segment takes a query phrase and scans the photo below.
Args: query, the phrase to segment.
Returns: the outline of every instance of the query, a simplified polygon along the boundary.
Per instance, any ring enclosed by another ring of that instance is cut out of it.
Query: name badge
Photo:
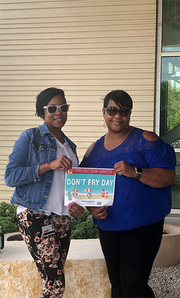
[[[42,229],[42,235],[44,238],[50,236],[50,235],[54,235],[55,233],[54,227],[53,224],[51,224],[49,225],[43,226]]]

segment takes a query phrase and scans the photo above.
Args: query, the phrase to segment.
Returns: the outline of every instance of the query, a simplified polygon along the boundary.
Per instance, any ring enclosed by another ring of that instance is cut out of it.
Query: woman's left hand
[[[117,174],[121,176],[123,175],[130,178],[134,178],[136,177],[135,168],[126,162],[122,160],[123,161],[117,162],[114,166],[114,170]]]
[[[83,214],[84,210],[84,208],[76,203],[74,202],[73,202],[68,205],[68,209],[72,216],[77,217]]]

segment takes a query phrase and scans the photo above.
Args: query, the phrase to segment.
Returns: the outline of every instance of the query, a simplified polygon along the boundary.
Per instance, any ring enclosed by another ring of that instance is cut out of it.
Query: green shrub
[[[72,229],[71,238],[74,239],[91,239],[98,238],[98,231],[97,226],[94,225],[93,222],[91,214],[88,210],[85,210],[83,214],[78,218],[78,222],[74,217],[72,220]]]
[[[19,230],[18,227],[16,218],[16,214],[17,206],[12,205],[5,202],[1,202],[0,205],[0,225],[4,234],[15,232]]]
[[[1,217],[0,218],[0,223],[2,230],[3,234],[5,234],[19,231],[17,223],[14,223],[10,217],[5,218]]]
[[[72,218],[72,222],[71,223],[72,227],[72,231],[71,238],[74,239],[91,239],[98,238],[98,231],[97,226],[94,225],[93,222],[91,213],[90,213],[86,208],[84,212],[80,217],[79,215],[78,220],[74,218]],[[2,232],[5,234],[19,231],[16,216],[17,206],[12,205],[5,202],[1,202],[0,205],[0,225],[2,228]]]

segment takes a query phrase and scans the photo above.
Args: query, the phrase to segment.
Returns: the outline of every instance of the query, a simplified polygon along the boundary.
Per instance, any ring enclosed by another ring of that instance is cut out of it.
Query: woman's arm
[[[143,172],[140,179],[138,180],[145,184],[152,187],[156,188],[160,188],[172,185],[175,182],[176,174],[175,170],[169,170],[161,168],[154,168],[150,169],[142,169]]]
[[[61,157],[51,162],[45,164],[41,164],[39,167],[39,176],[43,175],[44,174],[48,171],[50,170],[54,170],[59,169],[63,171],[67,171],[67,170],[72,168],[72,161],[66,156],[62,155]]]
[[[54,170],[59,168],[61,170],[66,171],[72,167],[72,162],[69,158],[65,156],[61,156],[61,157],[51,162],[39,165],[39,164],[32,165],[28,165],[29,152],[30,140],[31,138],[27,131],[24,131],[14,145],[13,150],[9,157],[9,161],[5,171],[4,181],[7,186],[14,187],[26,185],[39,182],[41,180],[41,176],[50,170]]]
[[[72,162],[69,158],[65,156],[61,156],[61,157],[51,162],[39,165],[31,166],[21,166],[20,162],[16,161],[15,163],[10,160],[10,161],[6,168],[5,175],[5,184],[8,186],[12,187],[21,186],[33,183],[37,183],[41,179],[40,176],[51,170],[54,170],[59,169],[63,171],[67,171],[68,169],[72,168]]]
[[[27,166],[28,159],[29,153],[29,146],[31,137],[29,133],[25,131],[20,135],[19,139],[15,142],[12,152],[9,157],[9,161],[6,167],[4,179],[6,185],[12,187],[21,186],[37,182],[40,180],[38,172],[39,165],[35,165]]]
[[[149,169],[147,168],[143,168],[142,170],[142,174],[139,180],[142,183],[155,188],[159,188],[168,186],[172,185],[175,181],[175,179],[176,175],[175,170],[167,170],[169,169],[161,168],[154,167]],[[135,167],[132,166],[124,161],[120,161],[114,165],[114,169],[117,174],[119,175],[123,175],[127,177],[136,179],[137,175],[135,171]],[[147,131],[144,131],[143,134],[144,138],[149,141],[157,141],[159,138],[155,133]]]
[[[95,142],[91,144],[88,148],[84,156],[84,158],[87,158],[91,152],[94,147],[96,143],[97,142]]]
[[[142,168],[142,174],[139,180],[142,183],[155,188],[159,188],[168,186],[172,185],[175,181],[176,173],[175,175],[175,170],[169,170],[161,168],[153,168],[149,169],[145,168]],[[126,176],[127,177],[136,179],[137,175],[135,171],[135,167],[132,166],[124,161],[120,161],[114,165],[114,169],[117,174],[121,176],[122,175]]]

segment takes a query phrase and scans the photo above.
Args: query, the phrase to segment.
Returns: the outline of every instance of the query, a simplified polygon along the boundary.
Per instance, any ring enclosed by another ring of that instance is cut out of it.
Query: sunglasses
[[[111,106],[106,107],[108,108],[104,108],[104,109],[107,113],[109,116],[115,116],[118,112],[120,115],[120,116],[124,117],[128,117],[130,114],[131,110],[127,107],[122,107],[119,109],[115,108],[117,107]]]
[[[69,108],[70,105],[68,104],[63,104],[61,105],[54,105],[44,106],[43,109],[47,109],[48,113],[52,114],[56,113],[59,108],[60,112],[64,113],[68,112]]]

